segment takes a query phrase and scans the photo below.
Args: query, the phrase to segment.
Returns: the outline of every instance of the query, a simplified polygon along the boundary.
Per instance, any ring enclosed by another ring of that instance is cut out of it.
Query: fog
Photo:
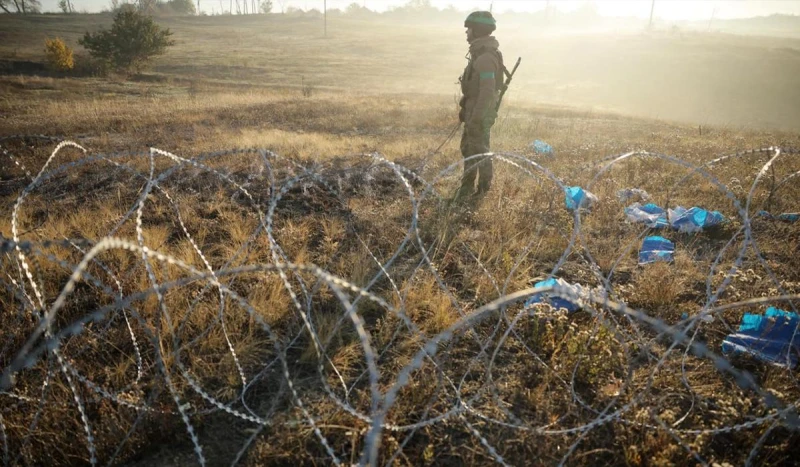
[[[601,17],[587,11],[550,15],[540,12],[525,14],[499,13],[496,34],[509,68],[519,56],[523,61],[507,95],[509,104],[561,106],[691,123],[795,130],[800,128],[800,61],[800,17],[782,16],[749,20],[726,20],[678,25],[657,21],[650,28],[646,19]],[[329,12],[325,38],[322,13],[296,13],[263,18],[209,17],[187,30],[181,43],[185,60],[174,54],[170,65],[161,65],[161,72],[198,74],[218,80],[236,80],[271,85],[297,84],[301,79],[321,88],[347,90],[364,93],[378,92],[459,94],[457,79],[463,69],[467,50],[462,12],[433,10],[425,13],[411,10],[384,14]],[[189,23],[183,20],[175,25],[176,36]],[[751,35],[731,33],[734,28]]]
[[[650,1],[602,2],[551,2],[552,9],[546,9],[547,2],[497,1],[494,5],[498,26],[496,33],[509,68],[518,56],[523,62],[506,98],[510,106],[559,106],[693,123],[758,128],[800,129],[800,16],[776,15],[753,18],[732,18],[743,14],[797,10],[799,2],[656,2],[653,22],[649,17]],[[369,93],[431,93],[455,97],[460,92],[456,81],[466,62],[467,45],[463,27],[464,11],[431,2],[328,1],[327,36],[323,12],[312,8],[320,1],[274,1],[275,12],[282,6],[286,14],[257,15],[159,16],[156,20],[173,30],[177,45],[155,63],[154,73],[209,82],[269,86],[298,86],[301,81],[322,89]],[[85,30],[110,24],[111,16],[101,15],[43,19],[28,23],[15,15],[3,15],[6,47],[19,57],[39,60],[43,21],[59,22],[59,33],[74,45]],[[710,3],[713,16],[699,20],[691,19],[707,14]],[[233,6],[236,2],[216,2],[217,8]],[[459,8],[466,10],[470,2],[459,2]],[[612,16],[627,11],[631,16]],[[214,3],[201,0],[201,7]],[[512,7],[524,12],[509,12]]]
[[[777,17],[753,20],[725,20],[715,25],[688,23],[680,26],[656,21],[651,27],[636,18],[609,18],[573,13],[543,19],[540,15],[499,14],[496,34],[509,69],[517,57],[522,57],[522,64],[509,91],[509,103],[563,106],[693,123],[758,128],[800,129],[800,35],[800,17]],[[332,53],[340,55],[328,64],[354,53],[364,58],[354,60],[365,75],[365,89],[387,89],[400,92],[418,91],[457,94],[456,78],[464,66],[467,47],[462,26],[444,14],[439,18],[414,19],[413,15],[389,21],[364,18],[363,26],[347,33],[338,30],[339,17],[329,18]]]
[[[491,7],[494,13],[514,12],[534,12],[543,11],[549,8],[555,12],[564,13],[571,13],[581,9],[590,8],[596,10],[599,15],[610,17],[624,17],[649,18],[653,2],[648,0],[454,0],[432,0],[428,2],[432,7],[443,9],[456,7],[460,12],[478,9],[487,10]],[[656,0],[653,13],[655,18],[665,21],[706,21],[712,16],[721,19],[745,18],[778,14],[800,15],[800,0],[724,0],[708,1],[686,0]],[[306,10],[315,9],[322,10],[326,2],[328,9],[346,10],[353,3],[377,12],[384,12],[410,4],[409,0],[272,0],[275,11],[291,8]],[[111,0],[72,0],[78,11],[97,12],[110,8]],[[195,1],[200,10],[208,14],[226,9],[229,3],[210,0]],[[41,0],[43,11],[59,11],[58,0]]]

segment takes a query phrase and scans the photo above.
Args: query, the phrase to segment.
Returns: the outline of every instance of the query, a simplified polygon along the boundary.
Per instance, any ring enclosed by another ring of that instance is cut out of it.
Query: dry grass
[[[276,211],[273,236],[291,262],[313,263],[357,285],[365,286],[385,263],[405,236],[411,214],[405,190],[386,171],[374,173],[376,182],[360,183],[343,175],[350,166],[366,170],[364,152],[375,151],[415,168],[447,136],[454,122],[454,103],[446,94],[385,93],[372,95],[327,87],[355,58],[344,53],[341,64],[322,70],[307,64],[321,84],[309,98],[296,89],[257,87],[247,82],[248,68],[270,67],[264,56],[249,57],[241,77],[220,85],[211,65],[230,59],[227,70],[248,53],[227,54],[220,46],[195,73],[192,88],[179,77],[149,82],[0,76],[0,109],[14,116],[0,121],[0,135],[45,133],[76,137],[94,153],[157,147],[185,156],[232,147],[262,147],[310,167],[312,163],[347,195],[345,204],[314,187],[290,189]],[[489,349],[500,348],[494,367],[473,358],[480,350],[475,338],[490,339],[498,315],[459,335],[437,356],[439,367],[429,364],[414,372],[389,415],[392,424],[414,423],[453,408],[447,380],[463,381],[462,396],[498,420],[507,411],[530,425],[568,428],[595,420],[597,414],[575,403],[574,395],[595,410],[632,404],[623,423],[606,424],[586,433],[570,461],[576,464],[688,464],[694,460],[666,431],[645,427],[661,421],[687,429],[731,426],[765,414],[762,401],[700,358],[682,359],[683,348],[665,357],[660,371],[653,357],[663,356],[670,340],[609,314],[545,312],[523,317],[507,341],[492,336]],[[356,308],[377,348],[387,350],[380,362],[384,390],[424,341],[505,292],[520,290],[548,274],[569,243],[572,219],[563,209],[563,196],[550,181],[539,182],[502,162],[496,162],[496,181],[490,195],[466,214],[429,200],[420,206],[420,232],[445,287],[439,286],[413,249],[400,255],[391,272],[397,291],[384,278],[371,290],[406,313],[419,330],[415,335],[395,316],[364,300]],[[294,381],[328,441],[343,461],[357,460],[367,426],[335,405],[322,389],[318,370],[332,391],[363,412],[369,410],[370,396],[365,376],[347,392],[338,378],[352,382],[365,372],[363,350],[333,291],[323,285],[311,292],[312,311],[308,315],[324,352],[321,358],[280,278],[275,272],[250,272],[220,279],[251,304],[255,317],[227,298],[223,317],[242,370],[251,378],[276,356],[273,340],[256,321],[260,318],[281,338],[299,337],[286,351]],[[642,229],[626,224],[615,191],[627,187],[645,188],[665,204],[668,189],[687,172],[679,166],[655,159],[634,159],[614,167],[592,185],[602,204],[582,218],[582,238],[557,275],[573,282],[598,285],[586,255],[590,253],[603,275],[615,268],[610,285],[619,299],[671,324],[703,307],[711,264],[739,224],[697,235],[673,234],[680,249],[673,264],[635,265]],[[493,133],[494,149],[528,154],[570,184],[588,184],[596,172],[587,168],[604,157],[637,148],[673,154],[694,165],[743,148],[799,144],[798,134],[764,131],[686,125],[510,101]],[[234,403],[241,388],[239,371],[221,329],[219,292],[190,284],[168,290],[163,299],[173,315],[166,319],[154,294],[130,304],[142,318],[131,325],[142,341],[144,371],[157,374],[154,347],[164,350],[170,368],[178,368],[171,349],[181,347],[180,361],[210,396]],[[143,180],[99,161],[55,177],[26,201],[19,220],[23,239],[102,238],[136,202]],[[273,262],[271,244],[263,233],[248,243],[259,222],[247,201],[199,169],[186,168],[164,183],[195,242],[215,270],[239,253],[228,267]],[[12,452],[22,454],[22,463],[78,464],[87,461],[80,420],[65,380],[56,378],[44,414],[27,442],[30,411],[3,397],[0,406]],[[255,441],[245,459],[250,465],[326,463],[330,460],[289,395],[280,368],[272,368],[250,394],[248,404],[274,421]],[[92,323],[89,331],[70,340],[62,349],[95,384],[119,390],[137,374],[134,348],[123,327]],[[454,419],[420,429],[403,447],[396,464],[483,464],[493,460],[464,423]],[[179,416],[146,414],[118,459],[151,465],[193,461]],[[513,430],[467,414],[466,418],[510,463],[556,464],[577,437]],[[152,193],[144,211],[144,244],[204,270],[204,263],[183,234],[172,205],[161,193]],[[800,292],[799,225],[754,223],[760,249],[788,292]],[[82,388],[101,460],[109,460],[138,414]],[[216,415],[193,418],[211,463],[228,463],[252,432],[252,426]],[[743,462],[764,429],[685,438],[708,461]],[[269,180],[251,156],[239,154],[207,162],[244,185],[263,208],[270,200]],[[114,249],[100,256],[126,292],[148,290],[152,285],[139,255]],[[754,258],[749,254],[721,303],[778,294]],[[670,203],[714,208],[735,219],[731,203],[704,179],[694,178],[674,192]],[[753,155],[723,163],[712,172],[742,200],[765,156]],[[112,300],[102,289],[85,280],[58,319],[59,327]],[[769,436],[758,460],[777,465],[796,456],[796,436],[780,428]],[[785,372],[744,361],[760,385],[795,401],[797,387]],[[17,349],[34,324],[7,312],[0,315],[4,349]],[[50,260],[34,265],[49,298],[57,294],[72,271]],[[0,189],[5,214],[26,184],[20,169],[4,164]],[[291,31],[278,28],[261,38],[272,38],[277,61],[291,53],[312,61],[317,39],[290,45],[274,38]],[[173,411],[172,401],[156,383],[124,392],[126,399]],[[703,328],[701,337],[713,350],[744,310],[736,310]],[[459,158],[457,141],[450,141],[421,172],[428,179]],[[17,391],[39,400],[45,362],[23,372]],[[48,156],[48,146],[35,149],[19,144],[10,148],[34,174]],[[158,70],[166,75],[182,55],[210,50],[207,42],[185,43]],[[797,210],[798,186],[789,184],[771,209],[778,211]],[[554,159],[531,156],[526,147],[533,138],[549,141],[558,151]],[[203,40],[247,44],[245,32],[219,29]],[[404,443],[405,433],[385,432],[382,461]],[[51,247],[46,252],[75,265],[82,256],[75,248]],[[153,265],[159,283],[184,277],[177,267]],[[176,390],[195,406],[205,407],[183,378],[176,378]],[[118,160],[143,174],[150,170],[147,158],[123,157]],[[20,308],[13,291],[2,289],[0,307],[6,311]],[[287,279],[293,286],[318,284],[310,274],[300,273]],[[457,183],[457,172],[436,186],[446,196]],[[88,272],[108,284],[114,284],[103,269],[93,264]],[[133,240],[136,231],[129,220],[115,234]],[[729,250],[717,269],[725,272],[739,256]],[[390,69],[360,76],[368,83],[393,74]],[[0,233],[11,237],[10,215],[1,216]],[[295,169],[286,161],[274,165],[279,178]],[[783,175],[799,169],[790,159],[776,169]],[[174,24],[177,31],[193,31],[206,23]],[[346,39],[351,46],[369,32],[357,31]],[[73,150],[55,163],[77,160],[82,156]],[[768,202],[768,190],[758,190],[754,201]],[[13,353],[3,350],[0,365],[5,368]],[[389,32],[389,37],[414,35],[403,29]],[[6,271],[16,271],[16,264],[4,257]],[[152,453],[160,442],[171,454]],[[714,274],[710,283],[717,288],[723,276]],[[395,51],[405,61],[408,51]]]
[[[498,36],[508,61],[524,57],[508,100],[520,103],[533,102],[592,109],[595,114],[610,110],[657,118],[717,126],[795,129],[800,125],[799,100],[795,77],[800,68],[800,39],[689,33],[644,33],[640,30],[612,33],[565,34],[528,25],[511,15],[502,17]],[[395,18],[353,18],[332,15],[328,20],[328,38],[322,36],[322,18],[273,16],[162,18],[158,21],[173,30],[178,44],[155,63],[154,72],[143,77],[151,95],[159,97],[159,83],[172,82],[170,92],[202,96],[202,89],[212,88],[228,90],[235,86],[250,88],[278,87],[301,97],[305,86],[314,86],[315,92],[355,90],[372,93],[416,93],[454,95],[458,92],[457,79],[462,69],[465,44],[460,21],[447,22],[433,17],[402,21]],[[57,35],[84,54],[76,44],[85,31],[110,26],[110,14],[56,16],[6,15],[0,18],[0,57],[13,61],[42,61],[44,39]],[[35,84],[55,99],[63,95],[59,80]],[[129,87],[120,83],[113,92],[121,97],[132,96]],[[17,92],[21,84],[13,83],[0,88],[0,95]],[[782,73],[768,73],[777,67]]]
[[[500,296],[499,287],[513,292],[546,275],[568,244],[570,217],[561,210],[562,196],[544,184],[534,183],[514,169],[497,162],[497,182],[490,196],[466,219],[433,205],[422,206],[423,237],[438,244],[431,256],[460,306],[468,312]],[[320,105],[312,116],[283,119],[289,129],[260,129],[257,117],[242,123],[249,110],[233,95],[215,96],[200,110],[188,99],[175,98],[175,108],[192,109],[163,116],[133,102],[124,118],[136,129],[117,133],[115,139],[136,142],[142,132],[157,139],[158,129],[168,121],[172,128],[160,143],[183,155],[237,144],[263,146],[283,155],[337,163],[334,155],[360,152],[366,146],[384,151],[390,158],[403,160],[435,145],[447,130],[442,118],[439,135],[419,134],[412,144],[400,137],[427,130],[422,118],[394,131],[380,132],[378,121],[364,136],[352,133],[362,114],[378,116],[386,106],[385,99],[360,98],[359,105],[333,119],[324,110],[346,104],[346,98],[332,95],[279,99],[266,93],[249,97],[251,106],[274,102],[289,116],[310,102]],[[532,423],[553,423],[570,408],[569,394],[553,398],[560,381],[570,381],[585,400],[597,403],[619,396],[626,400],[644,388],[650,373],[645,369],[628,377],[622,351],[627,346],[596,320],[585,317],[574,321],[561,314],[557,319],[519,325],[519,335],[503,347],[504,360],[493,380],[504,388],[502,398],[517,401],[512,411]],[[705,276],[726,235],[676,238],[687,246],[672,265],[634,266],[639,230],[624,223],[613,191],[624,186],[642,186],[663,196],[661,187],[677,181],[680,169],[643,160],[614,170],[596,184],[604,203],[583,220],[584,243],[604,273],[615,267],[614,287],[622,300],[670,323],[702,306]],[[366,285],[378,269],[375,261],[350,233],[356,230],[382,262],[404,236],[409,212],[400,189],[380,197],[352,195],[347,218],[327,209],[290,204],[279,212],[273,236],[293,262],[313,262],[358,285]],[[558,158],[541,161],[551,170],[580,184],[582,175],[573,169],[600,156],[621,150],[620,143],[647,146],[654,133],[687,134],[675,147],[694,161],[728,150],[726,137],[691,137],[689,128],[624,118],[612,119],[513,107],[509,118],[497,127],[497,147],[511,149],[525,147],[525,120],[548,121],[547,138],[559,148]],[[27,238],[102,237],[134,202],[139,181],[123,177],[104,183],[97,165],[81,169],[81,178],[61,177],[26,203],[20,222]],[[176,312],[171,321],[157,320],[159,305],[153,296],[135,305],[142,318],[185,340],[184,363],[208,394],[224,402],[236,400],[240,377],[219,326],[195,339],[217,319],[219,303],[209,292],[189,317]],[[229,191],[205,179],[189,178],[171,187],[187,228],[215,269],[247,242],[258,223],[247,210],[238,209]],[[313,374],[320,362],[326,370],[330,386],[338,387],[333,367],[345,378],[356,378],[363,370],[363,352],[350,325],[337,326],[342,312],[330,291],[320,290],[313,300],[318,306],[311,319],[327,356],[322,361],[307,334],[296,343],[299,386],[316,395]],[[460,312],[429,275],[415,274],[399,284],[406,313],[425,335],[401,337],[404,343],[384,365],[387,377],[407,363],[420,339],[436,334],[458,320]],[[670,437],[619,426],[616,442],[609,446],[601,429],[582,444],[574,461],[590,462],[582,453],[602,448],[610,460],[622,456],[635,465],[645,458],[682,463],[686,453]],[[231,283],[275,331],[292,336],[301,324],[278,275],[246,274]],[[154,195],[145,212],[144,243],[203,269],[203,263],[174,221],[174,212],[161,196]],[[240,364],[249,374],[274,355],[271,342],[245,312],[229,301],[225,318]],[[301,432],[268,430],[247,457],[252,464],[290,459],[308,462],[325,456],[314,441]],[[481,450],[442,449],[436,440],[464,436],[457,427],[427,427],[423,436],[403,448],[405,462],[488,462]],[[325,426],[324,434],[343,451],[359,451],[363,424],[339,412],[322,393],[307,400]],[[117,360],[97,349],[83,355],[80,370],[98,384],[118,387],[137,373],[132,359]],[[401,404],[393,411],[395,424],[420,420],[419,408],[439,398],[434,370],[424,369],[401,394]],[[107,422],[128,428],[136,417],[100,401],[92,422],[98,426],[99,453],[107,457],[114,450],[118,432],[105,427]],[[791,250],[781,246],[783,237],[766,232],[759,235],[761,247],[789,288],[798,281]],[[125,290],[146,290],[151,284],[136,255],[110,251],[102,260],[125,274],[120,279]],[[688,375],[697,387],[716,387],[702,398],[723,404],[726,392],[754,403],[708,366],[697,363]],[[367,307],[360,310],[379,344],[388,345],[399,322]],[[699,198],[731,215],[730,205],[703,184],[678,191],[676,199],[688,203]],[[233,265],[272,262],[268,242],[261,235]],[[730,301],[762,293],[764,281],[747,274],[735,280]],[[560,272],[567,280],[592,284],[595,279],[579,256],[573,256]],[[225,458],[243,441],[235,436],[218,446],[206,438],[224,427],[213,424],[201,429],[214,457]],[[522,438],[536,447],[542,464],[558,460],[556,438]],[[255,172],[246,158],[233,156],[212,165],[242,178]],[[70,271],[43,263],[38,270],[53,296]],[[180,310],[198,294],[196,287],[183,287],[166,294],[169,309]],[[720,450],[711,437],[695,447],[715,459],[739,459],[733,451]],[[470,349],[467,338],[454,345],[447,358],[454,373]],[[656,403],[657,415],[667,421],[686,401],[676,394],[676,400]],[[24,454],[33,462],[38,443],[61,443],[61,437],[38,432]],[[723,168],[723,177],[738,176],[746,184],[754,161]],[[88,287],[60,322],[66,323],[80,314],[80,303],[91,304],[94,292]],[[428,171],[459,159],[453,141]],[[89,106],[64,124],[92,129]],[[497,443],[519,434],[485,427],[480,431]],[[132,456],[151,439],[146,428],[125,451]],[[195,119],[214,111],[227,113],[204,127],[203,137]],[[518,346],[523,342],[544,359],[535,369]],[[419,100],[419,113],[435,115],[447,106]],[[20,414],[5,420],[11,434],[25,432]],[[115,148],[113,139],[88,138],[90,147],[106,150]],[[503,453],[505,459],[525,459],[528,451],[509,445]],[[180,278],[180,270],[155,268],[158,281]],[[360,390],[351,394],[351,402],[365,410],[370,396]],[[248,189],[261,199],[269,184],[261,178]],[[663,377],[658,384],[666,392],[682,383],[679,379]],[[298,415],[285,406],[274,420],[294,421]],[[738,422],[739,414],[717,415],[718,426]],[[717,344],[725,331],[713,325],[706,338]],[[87,361],[114,363],[105,373],[97,373]],[[66,409],[50,415],[68,419],[81,430],[73,412]],[[413,272],[414,263],[396,266],[396,279]],[[762,380],[763,385],[786,391],[785,380]],[[79,186],[92,195],[88,204],[68,186]],[[56,255],[73,263],[79,259],[77,252],[61,251]],[[765,135],[752,133],[741,144],[757,145]],[[129,222],[117,234],[133,238],[135,234]],[[10,219],[3,217],[2,235],[10,236]],[[383,285],[383,296],[397,304],[396,295]],[[401,441],[388,434],[384,446],[398,446]],[[129,160],[130,165],[146,171],[146,161]],[[722,268],[730,266],[736,255],[726,255]],[[119,348],[120,354],[133,355],[129,344]],[[36,152],[25,163],[36,170]],[[51,396],[67,400],[68,388]],[[706,426],[699,412],[690,422]],[[580,132],[563,123],[578,120]],[[667,368],[680,364],[680,358],[668,359]],[[180,423],[172,418],[168,423],[181,433]],[[648,180],[645,173],[658,173],[659,181]],[[15,191],[9,191],[5,203],[12,203]],[[166,352],[174,345],[166,340],[161,345]],[[464,389],[479,391],[480,381]],[[66,458],[51,458],[55,463],[70,463]],[[446,399],[432,405],[445,410]],[[164,421],[148,418],[145,426]],[[752,445],[754,438],[743,438],[744,445]],[[336,427],[350,427],[350,436]],[[77,446],[71,456],[86,452]],[[446,178],[444,189],[456,180]],[[621,248],[630,249],[620,260]],[[181,382],[178,391],[190,391]],[[274,395],[278,388],[263,388]]]

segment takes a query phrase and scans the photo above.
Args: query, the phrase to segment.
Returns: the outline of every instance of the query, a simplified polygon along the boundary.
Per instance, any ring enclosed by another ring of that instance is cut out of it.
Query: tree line
[[[405,4],[391,8],[383,13],[368,8],[369,0],[354,1],[342,9],[331,8],[325,11],[315,8],[305,10],[287,5],[287,0],[207,0],[213,7],[212,14],[229,14],[244,15],[277,13],[302,16],[319,16],[325,13],[330,16],[346,15],[351,16],[362,16],[385,15],[389,16],[440,19],[462,16],[464,12],[451,5],[445,8],[438,8],[432,5],[431,0],[408,0]],[[132,8],[141,13],[152,15],[188,15],[207,14],[201,10],[201,0],[110,0],[108,11],[115,13],[124,8]],[[551,21],[559,16],[569,16],[571,20],[596,18],[596,4],[588,3],[576,11],[567,14],[561,13],[549,6],[544,10],[532,13],[511,13],[517,17],[528,17],[533,20],[544,20]],[[0,12],[11,13],[41,13],[41,0],[0,0]],[[59,7],[62,13],[78,13],[72,0],[59,0]]]
[[[197,11],[193,0],[134,0],[130,2],[126,0],[110,0],[109,9],[113,13],[125,8],[130,8],[145,14],[165,14],[196,15]],[[41,14],[41,0],[0,0],[0,13],[14,14]],[[58,6],[61,13],[70,14],[80,13],[76,8],[73,0],[59,0]],[[196,1],[199,9],[200,0]]]
[[[177,14],[194,15],[201,11],[201,1],[197,0],[196,7],[193,0],[110,0],[109,8],[110,12],[116,12],[123,8],[133,8],[141,13],[150,14]],[[311,9],[307,11],[294,7],[286,5],[286,0],[220,0],[220,14],[267,14],[272,13],[317,15],[323,13],[318,9]],[[41,0],[0,0],[0,10],[5,13],[34,14],[41,13]],[[433,7],[430,0],[409,0],[405,5],[396,7],[388,11],[392,13],[447,12],[456,10],[452,6],[443,10]],[[337,9],[327,9],[328,14],[343,14],[356,15],[379,14],[365,6],[366,2],[359,3],[353,2],[343,10]],[[78,13],[72,0],[59,0],[59,8],[62,13]],[[228,10],[223,10],[226,2]]]

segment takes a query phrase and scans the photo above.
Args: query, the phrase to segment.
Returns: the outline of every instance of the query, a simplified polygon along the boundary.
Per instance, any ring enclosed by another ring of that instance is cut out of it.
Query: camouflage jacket
[[[467,128],[486,128],[492,125],[496,116],[495,108],[499,92],[504,80],[504,68],[502,55],[498,49],[499,43],[492,35],[473,40],[470,44],[470,59],[460,79],[463,96],[461,102],[463,119]]]

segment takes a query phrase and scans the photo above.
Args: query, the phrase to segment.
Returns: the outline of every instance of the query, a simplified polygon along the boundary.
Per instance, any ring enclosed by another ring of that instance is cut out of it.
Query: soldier
[[[475,11],[467,17],[464,24],[469,45],[469,61],[460,79],[462,94],[459,120],[465,124],[461,142],[461,151],[464,158],[490,152],[490,132],[497,116],[496,106],[499,91],[504,81],[504,68],[502,55],[498,49],[499,43],[491,34],[496,28],[496,22],[491,13],[486,11]],[[461,186],[456,195],[457,200],[473,195],[482,196],[489,190],[492,177],[492,163],[491,156],[466,160]],[[477,193],[474,190],[476,175],[479,175]]]

